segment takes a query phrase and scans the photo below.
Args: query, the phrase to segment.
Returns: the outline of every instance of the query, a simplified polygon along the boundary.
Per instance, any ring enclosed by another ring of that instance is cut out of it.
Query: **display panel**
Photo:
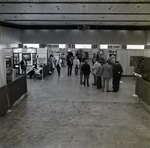
[[[31,61],[31,54],[29,53],[22,53],[22,58],[23,58],[28,61]]]
[[[138,57],[140,56],[130,56],[130,66],[137,66],[138,64]]]
[[[150,58],[144,58],[144,64],[143,69],[146,70],[150,70]]]

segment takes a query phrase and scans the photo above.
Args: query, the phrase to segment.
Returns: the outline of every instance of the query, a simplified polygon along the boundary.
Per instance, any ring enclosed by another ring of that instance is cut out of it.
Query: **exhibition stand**
[[[24,57],[27,62],[27,70],[31,68],[33,66],[37,67],[37,56],[36,58],[37,54],[37,49],[35,48],[13,48],[13,68],[16,69],[17,69],[17,73],[20,74],[21,74],[20,62]]]

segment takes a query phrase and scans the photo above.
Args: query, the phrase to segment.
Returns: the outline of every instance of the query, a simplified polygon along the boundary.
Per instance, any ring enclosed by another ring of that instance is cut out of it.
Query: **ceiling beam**
[[[150,1],[143,1],[139,2],[130,0],[128,1],[118,1],[120,2],[112,1],[107,2],[109,1],[100,1],[96,2],[90,1],[48,1],[50,2],[45,1],[41,2],[43,1],[39,2],[41,1],[37,2],[35,1],[31,2],[23,1],[20,2],[16,1],[12,2],[8,1],[9,2],[2,2],[1,0],[0,4],[7,4],[5,5],[9,4],[7,5],[12,4],[68,4],[66,5],[71,4],[150,4]]]
[[[10,23],[2,22],[0,20],[0,25],[6,27],[14,28],[19,29],[34,29],[32,30],[39,29],[53,29],[51,30],[58,29],[69,29],[69,30],[73,29],[77,29],[79,25],[57,25],[59,24],[55,25],[19,25]],[[150,26],[145,26],[125,25],[127,26],[120,25],[122,26],[118,25],[90,25],[90,29],[93,30],[102,30],[106,29],[111,30],[150,30]]]
[[[7,13],[9,12],[5,13],[0,13],[0,15],[150,15],[150,13],[118,13],[120,12],[116,13],[35,13],[37,12],[33,13],[27,13],[29,12],[25,13],[23,13],[17,12],[19,13],[14,12],[16,13],[11,12]]]

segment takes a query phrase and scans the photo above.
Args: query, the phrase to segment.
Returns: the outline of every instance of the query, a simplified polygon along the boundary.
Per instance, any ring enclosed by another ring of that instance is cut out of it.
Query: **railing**
[[[148,105],[150,105],[150,82],[148,82],[137,76],[136,77],[136,83],[135,90],[135,94],[141,99]]]
[[[43,74],[43,78],[42,76],[43,80],[47,75],[48,77],[50,70],[50,65],[44,65],[43,68],[43,73],[42,71]]]
[[[15,102],[24,94],[27,92],[27,86],[26,75],[22,76],[7,84],[7,85],[0,88],[0,117],[5,114],[8,110],[13,104]]]

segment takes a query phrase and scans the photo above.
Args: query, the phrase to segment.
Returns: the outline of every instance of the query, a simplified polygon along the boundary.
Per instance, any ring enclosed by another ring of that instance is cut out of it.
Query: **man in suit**
[[[72,72],[73,60],[73,53],[71,52],[69,52],[67,56],[67,60],[68,72],[68,76],[71,76]]]
[[[20,63],[22,71],[22,75],[27,73],[26,72],[27,63],[25,59],[26,58],[23,58]]]
[[[112,76],[112,68],[109,64],[109,61],[108,61],[103,65],[102,66],[102,70],[103,84],[102,91],[104,91],[105,87],[105,82],[106,84],[106,92],[110,92],[109,87],[109,81]]]
[[[88,87],[89,85],[89,77],[91,70],[90,71],[90,66],[87,61],[86,59],[85,64],[83,64],[83,66],[81,68],[82,71],[84,76],[84,87],[86,84],[86,82]]]
[[[113,91],[111,92],[117,92],[119,89],[119,87],[121,76],[123,72],[123,70],[121,65],[118,60],[117,62],[116,60],[113,70]]]

